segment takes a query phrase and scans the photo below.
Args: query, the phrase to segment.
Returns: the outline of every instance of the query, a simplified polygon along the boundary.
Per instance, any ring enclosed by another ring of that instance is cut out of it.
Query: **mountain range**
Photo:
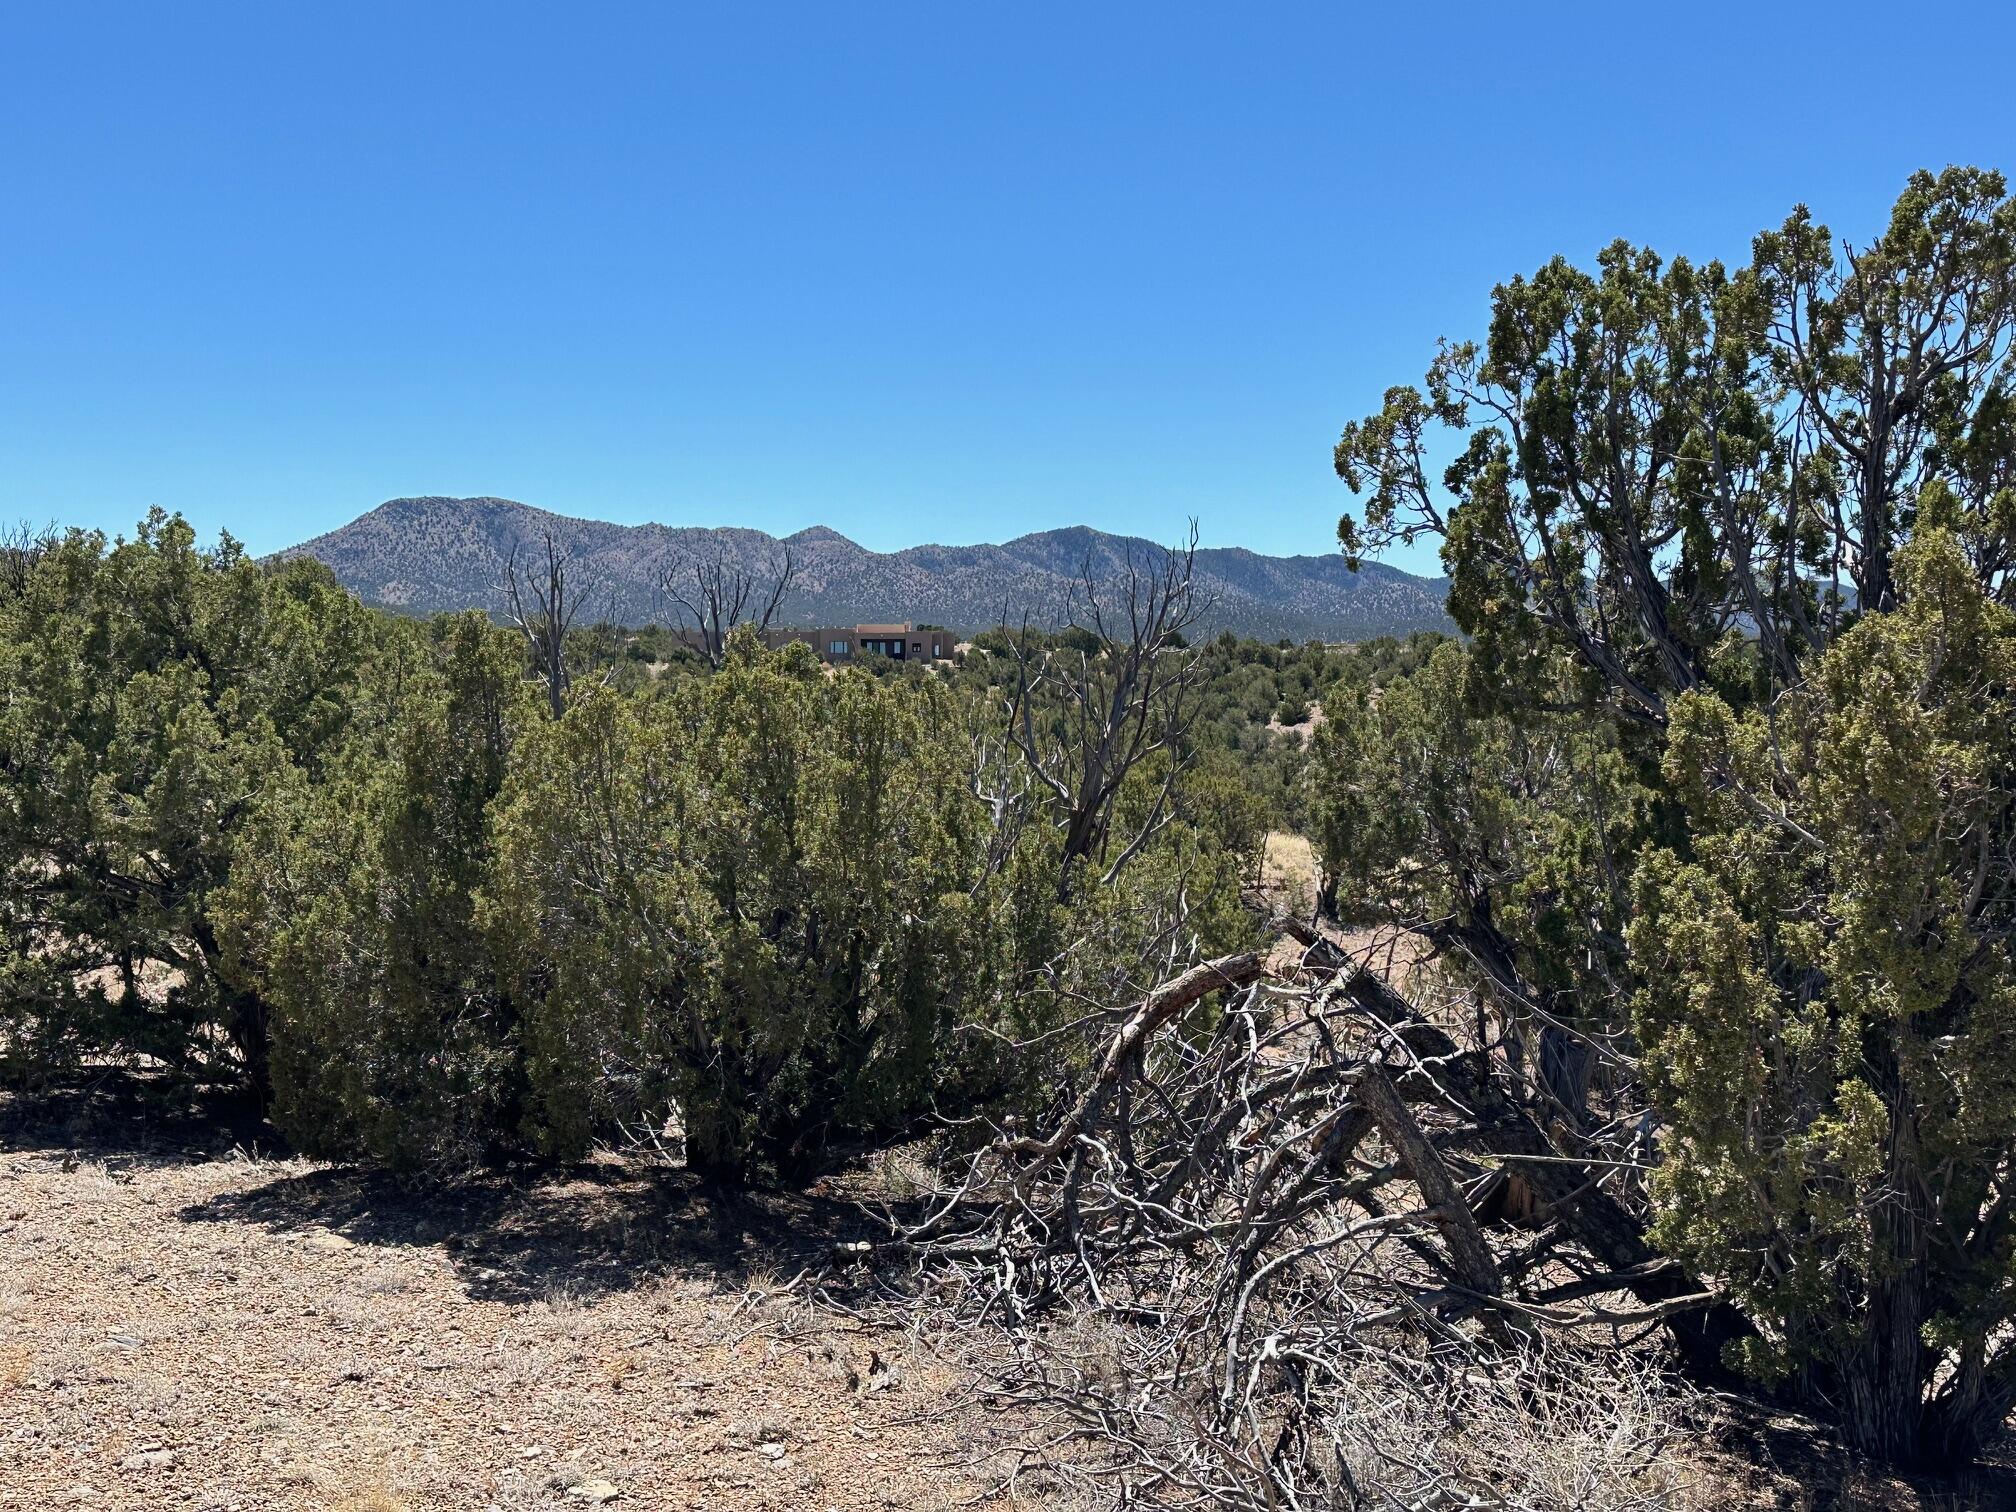
[[[918,546],[891,553],[876,553],[823,526],[781,539],[750,529],[628,525],[565,517],[505,499],[422,497],[390,500],[341,528],[278,554],[318,558],[367,603],[419,614],[472,607],[498,612],[505,607],[504,573],[513,551],[541,550],[548,534],[571,555],[578,582],[595,588],[588,616],[634,625],[675,620],[676,612],[656,586],[661,569],[720,552],[759,571],[778,561],[788,546],[796,571],[778,620],[804,626],[911,620],[970,632],[1027,613],[1034,622],[1053,622],[1089,559],[1095,579],[1108,580],[1130,554],[1153,549],[1150,542],[1076,527],[1025,535],[999,545]],[[1239,548],[1198,549],[1195,578],[1210,605],[1198,631],[1229,630],[1261,639],[1348,641],[1426,629],[1452,629],[1444,610],[1446,583],[1375,563],[1353,574],[1340,555],[1269,557]]]

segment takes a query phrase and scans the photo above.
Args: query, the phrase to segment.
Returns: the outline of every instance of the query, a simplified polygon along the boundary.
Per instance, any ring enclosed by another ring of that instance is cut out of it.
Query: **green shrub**
[[[411,1169],[449,1171],[516,1148],[522,1139],[524,1080],[515,1012],[498,983],[489,942],[475,924],[474,900],[489,867],[488,808],[501,786],[516,732],[536,716],[517,644],[477,613],[437,621],[397,679],[396,711],[383,728],[358,741],[324,783],[276,783],[245,835],[225,898],[233,965],[257,984],[273,1014],[275,1119],[298,1146],[311,1153]]]
[[[312,561],[264,569],[227,538],[214,551],[199,550],[188,524],[155,511],[129,542],[78,532],[41,554],[18,591],[0,602],[0,978],[0,1058],[17,1078],[92,1059],[148,1057],[193,1078],[266,1082],[267,1005],[225,959],[214,908],[240,830],[269,786],[296,777],[313,780],[354,719],[369,716],[360,689],[385,627]]]
[[[2016,617],[1988,598],[1952,537],[1926,531],[1898,553],[1903,608],[1866,619],[1828,649],[1810,681],[1767,710],[1732,711],[1715,693],[1689,694],[1674,706],[1666,777],[1690,808],[1692,855],[1655,850],[1639,868],[1631,944],[1642,979],[1636,1023],[1676,1157],[1660,1170],[1660,1237],[1670,1252],[1716,1275],[1762,1329],[1745,1362],[1768,1381],[1798,1380],[1835,1401],[1857,1443],[1889,1458],[1966,1459],[1999,1430],[2011,1404],[2011,1254],[2016,1238],[2006,1180],[2016,1153],[2016,969],[2007,944],[2016,909],[2002,852],[2016,826]]]
[[[617,1126],[679,1116],[691,1166],[719,1176],[803,1172],[838,1140],[900,1125],[927,1104],[952,1024],[987,1002],[998,980],[983,906],[983,812],[964,785],[967,759],[946,694],[930,683],[889,683],[852,669],[829,678],[805,646],[771,653],[743,634],[719,674],[646,702],[595,692],[528,739],[505,789],[486,915],[525,1015],[532,1097],[546,1148],[572,1152]]]

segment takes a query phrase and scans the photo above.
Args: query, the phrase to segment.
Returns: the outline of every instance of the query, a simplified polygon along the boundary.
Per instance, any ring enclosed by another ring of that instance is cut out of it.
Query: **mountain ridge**
[[[798,571],[778,618],[802,626],[907,619],[971,631],[1026,612],[1037,622],[1053,621],[1086,559],[1102,579],[1156,543],[1077,525],[969,547],[926,543],[889,553],[873,552],[823,524],[779,538],[745,527],[631,525],[560,515],[505,498],[420,496],[389,500],[347,524],[275,555],[319,559],[366,602],[415,614],[474,607],[496,612],[504,607],[503,573],[512,551],[538,547],[549,530],[602,592],[591,614],[633,625],[665,620],[672,614],[654,585],[659,569],[718,549],[749,566],[761,566],[790,548]],[[1225,629],[1264,639],[1354,640],[1421,629],[1451,629],[1443,607],[1447,584],[1374,563],[1353,574],[1340,555],[1269,557],[1240,546],[1197,550],[1196,577],[1212,605],[1198,625],[1203,634]]]

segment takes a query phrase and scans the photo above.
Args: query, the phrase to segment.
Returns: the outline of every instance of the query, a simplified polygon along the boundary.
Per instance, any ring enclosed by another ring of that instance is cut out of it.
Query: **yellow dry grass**
[[[411,1512],[413,1504],[383,1489],[373,1489],[348,1495],[332,1504],[331,1512]]]
[[[1317,881],[1317,867],[1313,843],[1305,836],[1289,832],[1274,831],[1265,836],[1260,871],[1261,887],[1278,906],[1297,915],[1306,916],[1313,906]]]

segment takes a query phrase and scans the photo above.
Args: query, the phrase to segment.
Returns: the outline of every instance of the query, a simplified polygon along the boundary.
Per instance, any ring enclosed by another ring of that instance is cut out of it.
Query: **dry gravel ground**
[[[250,1512],[421,1512],[433,1509],[700,1509],[704,1512],[882,1512],[967,1506],[1075,1512],[1079,1506],[1027,1468],[1005,1494],[998,1487],[1031,1433],[972,1402],[966,1369],[917,1335],[872,1327],[786,1283],[862,1231],[859,1208],[833,1194],[715,1198],[676,1173],[601,1160],[570,1172],[428,1192],[274,1153],[270,1130],[228,1106],[169,1117],[118,1082],[46,1098],[0,1098],[0,1509],[65,1507]],[[1957,1512],[2016,1507],[2016,1467],[2007,1451],[1970,1478],[1919,1483],[1869,1473],[1806,1426],[1754,1417],[1721,1441],[1675,1444],[1702,1467],[1701,1504],[1792,1512]],[[906,1173],[892,1167],[875,1179],[899,1190]]]
[[[880,1509],[1042,1505],[1025,1475],[1015,1497],[987,1495],[1009,1431],[1001,1419],[965,1404],[960,1374],[904,1335],[875,1330],[783,1284],[860,1226],[858,1209],[822,1196],[720,1199],[673,1173],[602,1161],[556,1177],[480,1183],[426,1196],[350,1171],[264,1153],[272,1136],[240,1115],[166,1116],[116,1086],[29,1101],[0,1099],[0,1508],[346,1509],[350,1512],[533,1508]]]

